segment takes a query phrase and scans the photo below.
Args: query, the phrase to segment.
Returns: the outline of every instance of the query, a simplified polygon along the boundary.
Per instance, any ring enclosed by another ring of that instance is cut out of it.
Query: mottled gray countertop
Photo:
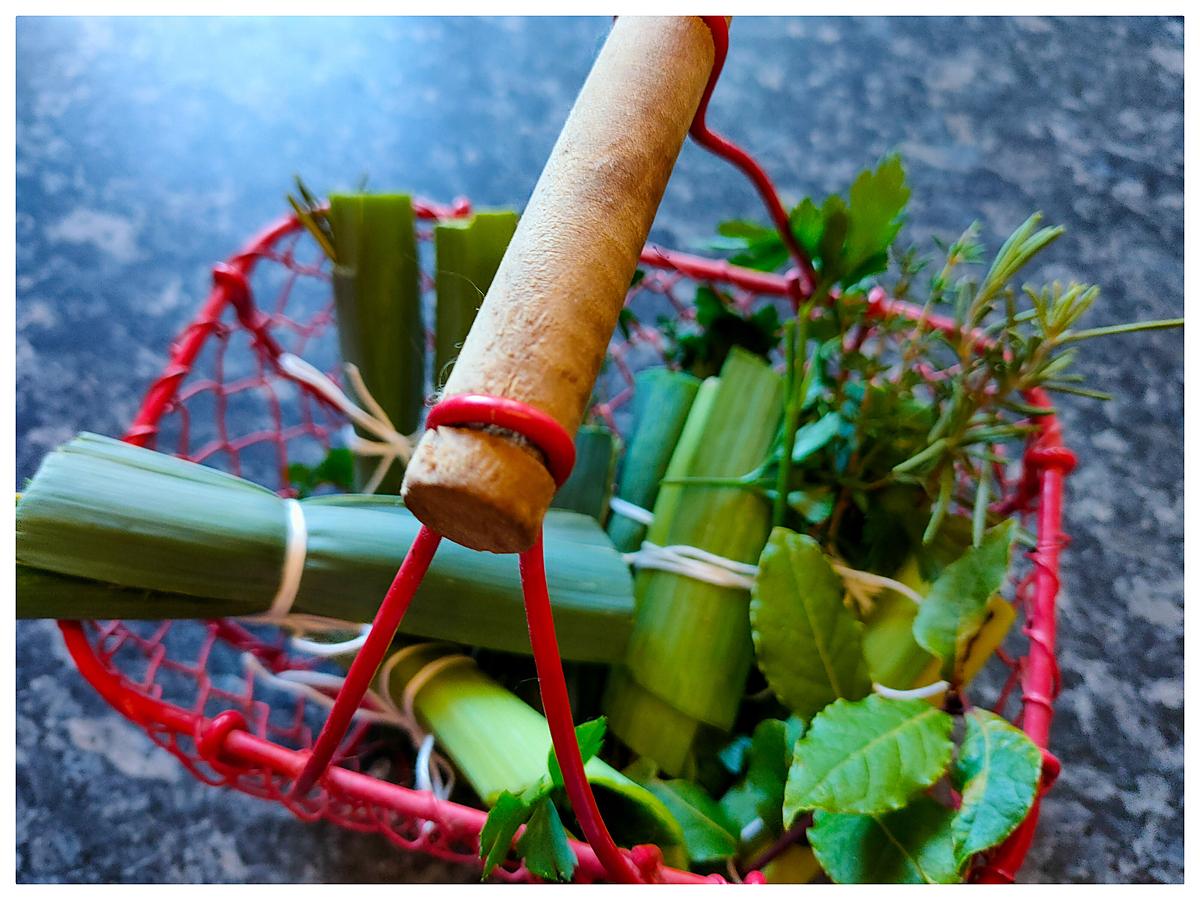
[[[372,183],[447,199],[465,193],[481,206],[523,203],[607,28],[606,20],[97,20],[24,18],[17,26],[17,485],[32,473],[43,454],[81,429],[118,435],[128,423],[168,344],[208,290],[208,267],[279,212],[293,172],[320,189],[350,187],[366,172]],[[913,186],[912,233],[952,235],[978,217],[992,246],[1034,208],[1070,231],[1048,256],[1043,274],[1098,282],[1104,290],[1094,322],[1183,315],[1183,24],[1177,20],[740,19],[710,121],[757,152],[787,197],[843,189],[853,173],[892,148],[905,153]],[[1182,879],[1183,697],[1183,342],[1180,333],[1154,333],[1090,345],[1083,367],[1092,385],[1116,394],[1113,403],[1065,402],[1062,417],[1081,464],[1070,480],[1060,630],[1063,688],[1052,740],[1065,772],[1044,806],[1039,836],[1021,877],[1030,881],[1178,881]],[[52,623],[18,625],[16,874],[19,881],[336,881],[469,879],[462,871],[402,856],[382,840],[300,823],[279,807],[200,785],[102,701],[74,670]],[[674,246],[695,246],[720,218],[760,215],[757,201],[737,173],[688,145],[667,194],[654,237]]]

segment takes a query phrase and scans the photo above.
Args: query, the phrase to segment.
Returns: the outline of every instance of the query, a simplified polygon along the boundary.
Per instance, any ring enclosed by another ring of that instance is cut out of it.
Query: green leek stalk
[[[482,302],[489,288],[517,225],[518,215],[512,211],[479,212],[467,220],[451,220],[440,223],[434,228],[436,285],[436,311],[434,381],[439,386],[445,383]]]
[[[267,489],[214,469],[96,435],[82,434],[46,457],[16,508],[18,618],[129,619],[202,618],[262,614],[269,608],[280,583],[288,532],[288,511],[284,501]],[[292,609],[297,612],[368,624],[420,526],[396,496],[332,495],[300,500],[307,533],[303,570]],[[552,510],[545,523],[547,573],[559,642],[565,659],[608,663],[622,658],[632,623],[632,579],[625,564],[595,520],[574,513]],[[518,569],[512,557],[476,552],[444,541],[402,622],[404,633],[526,654],[530,652]]]
[[[546,720],[541,714],[481,671],[468,657],[459,657],[453,665],[438,663],[450,650],[444,645],[427,645],[408,649],[388,674],[389,691],[398,706],[402,706],[406,686],[423,670],[428,671],[412,698],[412,707],[421,725],[434,735],[438,746],[453,762],[483,802],[491,807],[503,791],[519,794],[547,774],[548,757],[552,744]],[[605,818],[621,844],[656,843],[670,855],[672,848],[682,848],[683,834],[676,820],[653,794],[594,756],[584,767]]]
[[[328,219],[334,239],[333,282],[338,335],[342,359],[358,368],[367,389],[401,435],[417,431],[425,401],[425,332],[422,314],[419,267],[411,199],[406,195],[331,195]],[[379,461],[375,457],[355,457],[355,487],[361,489],[373,474]],[[398,494],[403,476],[402,465],[394,463],[377,489],[377,493]],[[371,439],[371,434],[359,432],[360,437]]]
[[[601,523],[605,521],[612,492],[619,452],[619,443],[612,431],[601,425],[582,425],[575,438],[576,462],[569,478],[557,492],[551,503],[552,508],[572,510],[589,516]]]
[[[701,383],[694,375],[659,367],[640,371],[635,376],[634,413],[629,442],[622,464],[615,496],[649,511],[657,498],[659,487],[680,437]],[[618,550],[628,552],[636,550],[645,538],[647,525],[615,513],[608,521],[608,532]]]
[[[770,507],[759,495],[738,487],[686,483],[687,479],[734,479],[754,470],[768,454],[779,425],[784,391],[781,379],[764,359],[735,347],[724,364],[715,388],[702,391],[693,407],[656,502],[647,541],[659,546],[688,545],[740,563],[756,563],[770,530]],[[688,718],[726,731],[733,725],[753,658],[748,616],[749,592],[667,572],[643,568],[635,582],[637,609],[626,661],[629,680]],[[621,698],[621,679],[615,680],[609,698],[610,728],[633,749],[673,773],[685,766],[695,735],[687,729],[639,728],[628,698]]]

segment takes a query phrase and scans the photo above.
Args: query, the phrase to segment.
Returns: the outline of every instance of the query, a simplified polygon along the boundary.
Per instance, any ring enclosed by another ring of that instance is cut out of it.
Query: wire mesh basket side
[[[287,785],[295,776],[326,710],[319,700],[272,691],[260,673],[313,664],[290,654],[278,630],[224,620],[206,623],[61,623],[68,647],[81,670],[103,695],[201,780],[281,803],[303,820],[325,819],[355,830],[382,834],[400,848],[475,865],[483,813],[404,786],[413,764],[403,753],[377,754],[378,742],[368,726],[357,727],[324,783],[299,803],[287,799]],[[172,344],[170,363],[150,390],[125,439],[243,475],[292,496],[287,467],[294,461],[315,462],[335,444],[346,419],[317,393],[288,377],[277,365],[281,353],[294,353],[339,381],[338,360],[328,273],[323,257],[292,218],[265,228],[242,252],[214,269],[214,288],[197,317]],[[1019,687],[1024,701],[1015,718],[1045,748],[1058,678],[1054,662],[1054,617],[1061,514],[1061,483],[1072,462],[1052,416],[1046,416],[1004,503],[1012,511],[1036,518],[1039,543],[1014,593],[1028,649],[999,657],[1008,670],[996,703],[1002,712]],[[787,308],[795,292],[795,279],[736,269],[726,264],[648,247],[642,256],[644,275],[630,290],[626,304],[650,311],[615,336],[591,414],[619,432],[626,426],[636,370],[664,357],[661,331],[642,323],[659,314],[683,322],[693,316],[689,292],[698,284],[718,285],[731,304],[745,311],[765,302]],[[976,874],[981,880],[1011,880],[1027,850],[1036,820],[1036,807],[1027,822]],[[580,880],[598,880],[603,874],[587,845],[576,844]],[[449,209],[420,204],[417,214],[426,220],[469,213],[463,202]],[[871,298],[877,316],[914,315],[878,292]],[[513,862],[496,874],[504,880],[529,880],[528,872]],[[668,881],[698,881],[703,877],[664,868],[657,873]],[[1045,788],[1057,773],[1057,762],[1047,754]],[[256,423],[244,431],[231,430],[232,418]],[[423,255],[429,256],[429,233],[421,227]]]

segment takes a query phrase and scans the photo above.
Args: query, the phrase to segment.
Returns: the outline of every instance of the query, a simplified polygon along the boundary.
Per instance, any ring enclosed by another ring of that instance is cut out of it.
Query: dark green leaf
[[[811,255],[815,255],[819,245],[824,225],[824,221],[821,211],[810,198],[806,198],[792,210],[789,218],[793,234],[802,248]]]
[[[942,677],[955,682],[971,641],[984,621],[989,600],[1002,586],[1007,573],[1015,523],[1008,520],[986,531],[979,548],[968,548],[961,558],[947,566],[933,583],[914,620],[914,635],[919,644],[942,661]]]
[[[893,155],[884,159],[875,170],[861,172],[849,190],[850,216],[845,248],[846,270],[843,283],[848,286],[886,267],[888,249],[900,230],[903,212],[911,193],[905,182],[905,175],[900,157]]]
[[[513,838],[520,826],[528,820],[531,812],[529,805],[512,793],[504,791],[499,796],[488,816],[480,833],[480,856],[483,861],[483,872],[482,877],[486,878],[496,866],[504,860],[510,850]]]
[[[822,209],[824,225],[818,246],[817,253],[822,265],[822,279],[827,282],[837,281],[844,270],[843,263],[844,244],[849,227],[849,218],[844,201],[838,195],[832,195],[825,200]]]
[[[347,448],[332,448],[323,461],[319,464],[314,473],[318,483],[328,484],[345,491],[351,490],[353,483],[353,453]]]
[[[834,573],[816,541],[807,536],[776,527],[761,557],[750,606],[752,636],[759,666],[775,695],[796,714],[807,718],[837,698],[859,699],[871,690],[861,646],[861,625],[843,603],[844,587],[839,577]]]
[[[826,414],[816,421],[799,428],[796,433],[793,445],[792,459],[794,463],[800,463],[824,447],[838,434],[842,424],[840,414],[835,411]]]
[[[807,831],[814,854],[824,870],[834,882],[843,884],[858,883],[955,883],[961,881],[961,870],[955,858],[951,824],[954,813],[922,795],[903,809],[879,816],[817,812],[814,817],[814,823]]]
[[[788,722],[769,719],[760,722],[755,729],[749,754],[749,763],[745,776],[722,796],[720,805],[740,832],[757,819],[773,834],[777,835],[783,832],[782,817],[783,796],[790,760],[790,749],[803,733],[803,722],[797,718]]]
[[[517,850],[523,856],[527,869],[539,877],[551,881],[569,880],[573,875],[577,860],[556,808],[548,797],[537,804],[517,845]]]
[[[729,261],[733,264],[758,271],[769,272],[776,271],[789,260],[789,253],[780,240],[776,239],[772,241],[754,245],[747,249],[732,256]]]
[[[965,863],[973,854],[986,850],[1007,838],[1028,813],[1035,799],[1041,775],[1042,755],[1038,747],[1021,731],[996,714],[976,707],[965,715],[966,734],[952,775],[962,794],[962,802],[952,824],[958,862]]]
[[[860,702],[836,701],[814,718],[805,736],[796,744],[785,795],[785,821],[791,823],[799,813],[812,809],[877,815],[901,807],[918,791],[934,783],[946,771],[954,747],[950,738],[953,721],[950,716],[922,700],[889,700],[873,694]]]

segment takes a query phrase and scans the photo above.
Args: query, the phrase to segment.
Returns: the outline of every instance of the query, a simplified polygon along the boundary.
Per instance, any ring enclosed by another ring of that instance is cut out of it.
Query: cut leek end
[[[610,732],[641,756],[649,758],[662,770],[672,775],[680,775],[693,766],[693,749],[703,723],[682,713],[637,683],[623,667],[613,667],[605,699]]]

